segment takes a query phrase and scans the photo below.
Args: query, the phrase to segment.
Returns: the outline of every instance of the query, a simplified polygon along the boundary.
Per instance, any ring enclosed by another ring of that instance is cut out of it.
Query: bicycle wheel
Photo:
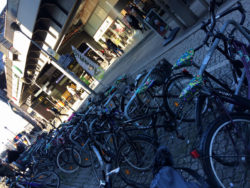
[[[137,97],[138,101],[141,105],[145,106],[151,109],[156,109],[163,105],[163,84],[159,85],[154,84],[153,86],[149,88],[144,92],[138,93],[136,97]],[[140,86],[142,82],[146,75],[145,73],[138,81],[136,87]],[[156,76],[158,75],[154,75],[154,79]],[[158,76],[160,77],[159,79],[162,77]]]
[[[241,114],[232,114],[229,120],[229,117],[219,118],[209,129],[204,138],[203,145],[204,159],[202,160],[204,169],[211,183],[217,187],[250,187],[250,177],[249,173],[250,169],[250,119],[249,115]]]
[[[66,173],[72,173],[76,172],[79,168],[79,167],[75,162],[72,156],[73,154],[75,158],[78,159],[78,163],[81,163],[81,159],[80,155],[76,149],[75,150],[74,149],[72,154],[72,148],[71,147],[67,147],[62,149],[58,152],[56,160],[58,168],[63,172]]]
[[[152,176],[152,168],[154,160],[154,155],[156,151],[157,147],[155,143],[149,137],[143,136],[138,136],[130,139],[130,140],[131,141],[122,143],[120,148],[119,148],[117,156],[116,165],[120,167],[120,171],[119,174],[124,181],[128,184],[137,187],[148,187],[150,184],[153,177]]]
[[[28,188],[34,187],[51,188],[59,188],[60,186],[60,179],[58,175],[55,172],[51,171],[46,171],[38,174],[30,180],[30,182],[28,186]]]
[[[143,106],[145,106],[150,109],[157,109],[163,105],[163,87],[161,86],[155,86],[151,88],[150,88],[144,92],[137,95],[137,96],[139,103]]]
[[[195,120],[195,104],[193,100],[190,101],[185,103],[181,102],[181,99],[179,99],[179,96],[181,92],[188,84],[192,78],[192,75],[188,74],[177,74],[169,79],[165,87],[164,88],[164,104],[166,109],[169,113],[170,115],[175,117],[178,119],[182,119],[182,121],[191,122]],[[182,110],[178,110],[181,106]]]
[[[87,168],[91,166],[92,163],[91,163],[89,151],[88,146],[85,147],[85,148],[73,146],[72,149],[72,157],[75,163],[79,166],[83,168]],[[75,150],[79,153],[80,157],[80,161],[78,155],[74,155],[75,151]],[[82,142],[80,142],[81,146],[84,146],[85,141],[83,139]],[[79,143],[80,140],[78,140]]]

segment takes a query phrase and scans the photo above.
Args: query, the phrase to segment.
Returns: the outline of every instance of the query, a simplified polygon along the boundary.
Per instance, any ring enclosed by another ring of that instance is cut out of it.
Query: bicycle
[[[131,131],[127,126],[119,126],[118,127],[119,123],[114,122],[114,118],[113,114],[104,114],[101,116],[106,116],[101,119],[102,125],[98,122],[98,118],[93,119],[92,118],[88,124],[87,121],[80,123],[85,125],[83,126],[79,125],[74,128],[70,134],[70,138],[73,144],[74,144],[72,149],[76,149],[84,159],[89,158],[85,163],[75,161],[79,166],[84,167],[89,167],[85,164],[91,164],[94,171],[96,166],[94,161],[97,161],[102,170],[103,174],[108,173],[103,170],[106,169],[105,164],[111,164],[113,160],[115,168],[116,167],[120,169],[118,174],[127,184],[132,185],[143,186],[143,182],[136,182],[139,180],[133,178],[134,171],[145,172],[151,170],[152,160],[148,159],[146,154],[152,154],[156,148],[154,143],[149,136],[141,135],[130,135],[126,132]],[[101,177],[103,178],[98,178],[100,182],[105,180],[105,176]],[[151,152],[145,152],[143,148],[146,148],[146,150]],[[85,129],[86,127],[88,130],[86,135]]]
[[[211,183],[218,187],[231,187],[236,185],[241,187],[243,186],[248,187],[249,185],[248,173],[249,167],[249,148],[250,144],[249,139],[249,125],[245,124],[249,122],[249,116],[243,113],[235,114],[231,114],[233,107],[231,104],[228,109],[224,104],[225,102],[242,107],[244,110],[249,108],[250,103],[248,99],[238,96],[245,77],[246,75],[249,83],[249,60],[248,58],[250,53],[246,44],[240,42],[234,39],[232,35],[227,37],[223,34],[229,25],[234,25],[234,30],[237,29],[247,40],[249,44],[250,40],[250,31],[239,24],[232,20],[228,20],[224,24],[219,33],[215,35],[216,38],[203,61],[197,76],[195,76],[186,88],[182,92],[180,96],[184,101],[187,101],[198,95],[205,97],[213,97],[217,108],[221,111],[223,116],[219,116],[217,120],[203,133],[201,142],[202,162],[204,169]],[[243,70],[234,94],[221,90],[215,90],[209,82],[205,82],[202,76],[211,57],[219,43],[220,39],[231,48],[236,50],[240,57],[245,69]],[[245,164],[240,168],[245,170],[244,176],[240,177],[236,175],[234,166],[235,167],[241,164]],[[234,168],[232,174],[228,175],[230,167]],[[200,100],[200,108],[205,100]],[[227,175],[230,177],[226,180],[222,177]],[[224,148],[218,151],[218,148],[214,149],[217,146]],[[225,154],[226,149],[229,149],[229,154]],[[213,22],[215,19],[215,15],[211,16]],[[245,126],[235,124],[240,122]],[[199,119],[200,116],[200,111],[197,111]],[[248,86],[248,95],[250,90]],[[225,170],[223,174],[221,169]],[[224,137],[228,135],[228,139]],[[214,144],[218,141],[217,145]],[[231,143],[230,147],[227,146]]]

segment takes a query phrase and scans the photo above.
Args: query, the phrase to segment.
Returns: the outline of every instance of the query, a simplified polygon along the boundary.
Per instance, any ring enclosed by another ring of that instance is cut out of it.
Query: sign
[[[73,46],[72,45],[72,50],[77,61],[82,67],[85,71],[86,71],[97,80],[99,81],[103,78],[104,72],[104,70],[94,62],[87,57],[79,51]]]
[[[146,16],[145,21],[147,24],[148,25],[157,33],[161,36],[164,37],[168,30],[168,24],[164,22],[162,18],[153,10],[151,9],[147,15]]]

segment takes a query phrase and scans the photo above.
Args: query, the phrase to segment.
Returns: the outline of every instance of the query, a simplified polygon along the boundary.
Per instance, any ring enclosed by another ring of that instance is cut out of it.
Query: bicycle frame
[[[239,96],[238,95],[244,79],[246,75],[246,67],[243,71],[235,91],[234,94],[220,91],[213,91],[213,93],[216,97],[217,103],[223,104],[223,102],[222,101],[231,103],[231,104],[228,110],[223,107],[222,106],[223,110],[230,119],[230,113],[233,109],[234,105],[239,105],[247,108],[250,109],[250,104],[249,100]],[[202,96],[202,94],[198,96],[195,106],[196,110],[196,114],[195,123],[198,130],[199,135],[202,136],[203,132],[201,124],[201,112],[202,106],[207,96],[211,96],[208,94],[204,94],[204,92]],[[202,75],[204,73],[207,66],[221,39],[220,38],[216,38],[207,54],[206,55],[199,70],[198,75]],[[228,20],[223,26],[219,32],[223,34],[226,30],[229,25],[234,25],[235,29],[239,30],[242,35],[248,40],[248,44],[250,41],[250,35],[244,29],[241,25],[237,23],[233,20]],[[238,47],[246,47],[242,44],[239,44],[235,46]],[[244,64],[248,63],[243,59],[242,59]],[[243,54],[246,55],[246,51],[243,51]],[[248,91],[249,95],[250,93],[250,87]],[[250,81],[249,79],[248,82]]]

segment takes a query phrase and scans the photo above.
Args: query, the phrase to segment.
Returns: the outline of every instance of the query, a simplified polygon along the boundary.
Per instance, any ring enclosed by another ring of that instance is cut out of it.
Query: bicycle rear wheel
[[[46,171],[44,172],[38,173],[36,176],[31,179],[29,184],[28,187],[29,188],[35,187],[50,188],[59,188],[60,186],[60,179],[58,175],[55,172],[51,171]]]
[[[202,161],[204,169],[210,181],[214,186],[219,187],[250,187],[250,125],[250,119],[249,115],[243,114],[234,114],[230,116],[230,120],[228,117],[221,118],[212,125],[209,129],[204,138],[203,143],[203,150],[204,158]]]

